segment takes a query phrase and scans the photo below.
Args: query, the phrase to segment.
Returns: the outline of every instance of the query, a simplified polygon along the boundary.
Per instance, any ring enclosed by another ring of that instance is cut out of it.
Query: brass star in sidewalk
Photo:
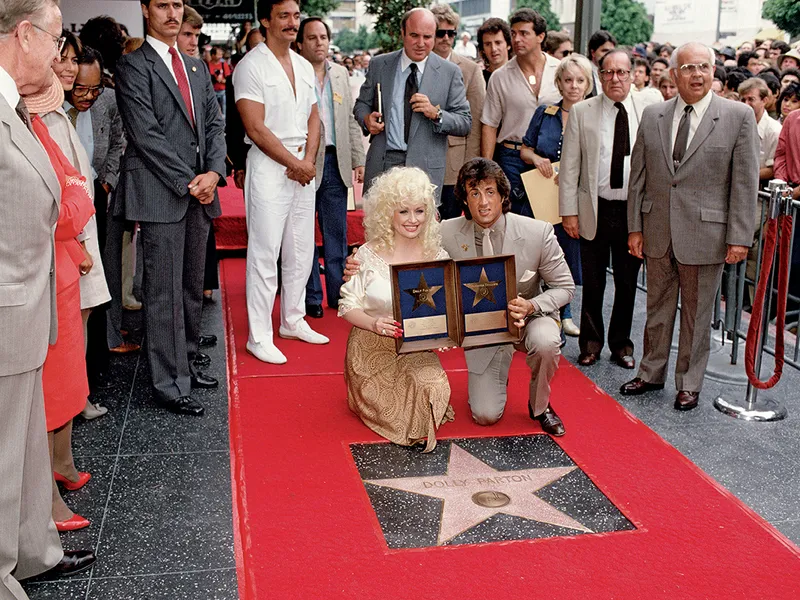
[[[493,291],[500,283],[500,281],[489,281],[484,267],[482,268],[480,277],[478,282],[462,284],[466,287],[475,292],[475,296],[472,307],[475,307],[481,300],[485,299],[495,304],[496,302]]]
[[[584,532],[593,533],[588,528],[538,497],[534,493],[570,473],[578,467],[533,468],[517,470],[501,471],[492,468],[454,443],[451,443],[447,474],[429,476],[374,480],[367,480],[366,483],[442,499],[444,501],[438,536],[438,545],[442,545],[469,529],[499,513],[510,515]]]
[[[420,273],[420,280],[416,288],[405,289],[404,291],[414,297],[414,304],[412,310],[412,312],[418,309],[423,304],[435,309],[437,308],[433,297],[443,286],[429,286],[425,280],[424,273]]]

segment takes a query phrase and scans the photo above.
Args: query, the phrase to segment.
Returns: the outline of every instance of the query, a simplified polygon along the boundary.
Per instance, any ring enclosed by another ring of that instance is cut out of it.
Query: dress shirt
[[[500,218],[491,227],[491,232],[489,235],[494,251],[494,255],[502,254],[503,245],[506,227],[506,219],[505,214],[501,214]],[[483,251],[483,234],[484,228],[473,221],[474,227],[474,240],[477,256],[480,257],[484,256]]]
[[[324,130],[325,138],[325,146],[336,146],[336,141],[334,123],[334,115],[333,96],[330,78],[330,63],[325,59],[325,73],[324,80],[320,81],[315,70],[315,81],[317,102]]]
[[[757,129],[760,140],[760,154],[759,167],[762,168],[773,166],[775,153],[777,146],[781,130],[781,124],[776,120],[772,118],[764,111],[761,118],[757,124]]]
[[[146,40],[154,49],[165,64],[177,86],[177,80],[172,65],[172,57],[169,52],[171,46],[147,34]],[[188,82],[189,80],[188,73],[182,53],[178,50],[178,56],[184,68]],[[188,85],[192,104],[194,104],[194,101],[191,84]]]
[[[405,84],[410,72],[410,66],[413,61],[402,51],[399,65],[394,77],[392,101],[389,113],[389,119],[387,125],[387,150],[407,151],[404,124]],[[428,57],[426,56],[422,61],[416,62],[418,70],[417,79],[419,89]]]
[[[88,110],[83,112],[78,111],[75,127],[79,139],[88,156],[89,164],[93,166],[94,158],[94,136],[91,112],[92,111]],[[68,115],[70,109],[74,108],[69,101],[65,101],[63,105],[64,110]],[[92,173],[93,179],[97,177],[97,174],[92,166]]]
[[[0,93],[8,103],[12,110],[16,110],[16,107],[20,100],[20,96],[15,82],[11,76],[0,66]]]
[[[610,175],[615,126],[615,122],[618,110],[614,105],[614,101],[603,95],[602,99],[603,111],[600,127],[600,153],[598,169],[598,196],[607,200],[626,200],[627,196],[630,170],[630,154],[624,158],[623,178],[623,188],[615,189],[610,188]],[[634,147],[640,118],[629,93],[622,103],[627,112],[629,129],[630,147]]]
[[[713,92],[709,91],[702,99],[692,105],[693,109],[690,114],[689,127],[689,132],[687,142],[687,150],[690,145],[696,131],[710,104]],[[678,95],[673,118],[670,154],[672,157],[672,150],[674,146],[678,128],[680,121],[684,113],[684,109],[688,104]]]

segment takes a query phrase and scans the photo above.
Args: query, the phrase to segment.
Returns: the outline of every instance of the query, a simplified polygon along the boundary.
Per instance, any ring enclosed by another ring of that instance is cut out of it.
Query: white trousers
[[[248,244],[246,268],[246,293],[250,343],[273,343],[272,313],[278,286],[278,260],[280,255],[282,280],[281,297],[281,326],[293,330],[305,315],[305,292],[312,265],[314,248],[315,180],[304,186],[287,178],[284,167],[253,147],[248,154],[245,187]],[[296,147],[289,150],[300,158]]]

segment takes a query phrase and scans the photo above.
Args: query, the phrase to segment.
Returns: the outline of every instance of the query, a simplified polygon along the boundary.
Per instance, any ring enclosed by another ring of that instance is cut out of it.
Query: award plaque
[[[401,324],[404,336],[396,339],[396,349],[398,354],[459,346],[459,320],[454,280],[455,268],[453,261],[447,259],[412,263],[391,264],[393,313],[394,319]]]
[[[518,343],[520,336],[519,329],[510,318],[507,308],[510,300],[516,297],[515,259],[513,255],[496,255],[485,257],[457,260],[455,266],[456,296],[460,321],[460,347],[467,348],[508,343]]]

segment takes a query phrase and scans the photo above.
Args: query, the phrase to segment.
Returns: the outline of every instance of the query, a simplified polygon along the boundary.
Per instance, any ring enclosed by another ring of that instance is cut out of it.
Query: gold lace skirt
[[[436,446],[435,432],[440,424],[454,419],[454,412],[449,403],[450,393],[449,382],[438,357],[433,351],[397,355],[394,340],[353,326],[348,341],[345,362],[345,378],[347,386],[349,407],[372,430],[395,444],[407,446],[425,444],[425,452],[431,452]]]

